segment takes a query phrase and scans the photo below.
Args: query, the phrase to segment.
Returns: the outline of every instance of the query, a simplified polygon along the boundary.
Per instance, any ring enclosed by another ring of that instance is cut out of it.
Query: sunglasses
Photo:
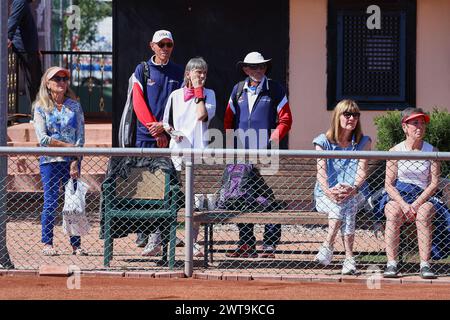
[[[167,47],[167,48],[171,48],[173,47],[173,43],[171,42],[159,42],[157,43],[158,47],[162,48]]]
[[[264,69],[266,66],[266,64],[264,63],[260,64],[247,64],[243,66],[250,68],[251,70]]]
[[[63,77],[59,76],[55,76],[50,79],[51,80],[57,82],[62,82],[60,81],[67,82],[69,79],[69,77],[65,76]]]
[[[350,119],[353,116],[354,119],[359,119],[360,117],[360,113],[358,112],[343,112],[343,114],[346,119]]]

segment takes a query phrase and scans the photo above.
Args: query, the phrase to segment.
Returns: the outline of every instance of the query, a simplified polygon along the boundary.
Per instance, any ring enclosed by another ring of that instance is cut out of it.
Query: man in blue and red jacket
[[[284,88],[278,83],[270,79],[266,75],[271,67],[271,59],[266,59],[258,52],[250,52],[243,61],[238,62],[238,66],[247,77],[244,81],[239,83],[234,86],[225,114],[224,125],[225,130],[233,129],[237,140],[234,148],[257,149],[265,149],[279,144],[292,127],[292,116]],[[253,229],[253,224],[238,224],[240,240],[238,248],[233,252],[226,255],[230,257],[258,257],[255,246],[256,242]],[[265,226],[262,257],[273,258],[276,246],[281,238],[281,225],[270,224]]]
[[[169,96],[171,92],[181,87],[184,72],[182,67],[169,60],[174,47],[174,42],[171,32],[164,30],[159,30],[154,33],[152,40],[149,45],[154,54],[147,63],[148,73],[148,80],[144,83],[145,66],[141,62],[135,69],[133,81],[133,104],[135,113],[137,117],[136,136],[136,147],[143,148],[164,148],[168,146],[169,136],[165,133],[162,122],[165,107]],[[155,223],[149,228],[152,232],[149,236],[147,245],[142,253],[145,256],[153,256],[161,253],[160,236],[160,232]],[[138,245],[145,245],[147,238],[145,232],[138,235]]]

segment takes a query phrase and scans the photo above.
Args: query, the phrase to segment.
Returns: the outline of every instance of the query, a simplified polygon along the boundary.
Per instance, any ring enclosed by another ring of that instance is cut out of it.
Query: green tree
[[[401,113],[398,111],[389,111],[384,114],[375,118],[374,121],[377,128],[377,143],[376,148],[381,151],[386,151],[388,150],[405,139],[404,133],[401,126]],[[442,152],[450,152],[450,113],[446,110],[435,107],[430,114],[430,122],[427,127],[424,140],[436,147]],[[442,162],[441,172],[443,177],[448,177],[450,174],[450,166],[449,161]]]
[[[71,4],[66,2],[66,12],[64,17],[63,30],[63,37],[64,49],[67,50],[76,49],[75,46],[79,48],[91,45],[95,42],[95,37],[98,32],[97,23],[107,17],[112,17],[112,2],[101,1],[97,0],[72,0],[71,5],[79,7],[79,22],[78,27],[76,22],[78,11],[67,12]]]

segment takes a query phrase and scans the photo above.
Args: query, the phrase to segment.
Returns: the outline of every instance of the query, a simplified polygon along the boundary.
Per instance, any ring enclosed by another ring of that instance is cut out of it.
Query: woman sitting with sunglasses
[[[341,233],[344,238],[345,252],[346,257],[342,269],[342,275],[356,274],[356,263],[353,256],[353,251],[355,227],[355,219],[359,206],[364,200],[364,195],[368,195],[368,186],[365,181],[367,174],[368,161],[364,159],[317,159],[317,180],[314,193],[317,212],[328,213],[329,225],[327,237],[314,260],[326,266],[332,262],[333,249],[337,233],[341,228]],[[360,112],[356,103],[351,100],[343,100],[338,103],[333,112],[331,126],[325,134],[321,134],[312,141],[317,150],[352,151],[371,150],[371,138],[362,134],[360,119]]]
[[[82,147],[84,143],[84,118],[83,111],[69,85],[70,74],[68,70],[58,67],[50,67],[43,75],[37,97],[33,104],[34,114],[34,126],[39,143],[41,147]],[[40,161],[40,170],[44,192],[44,204],[41,218],[42,230],[43,254],[51,256],[58,254],[53,246],[53,232],[60,189],[60,185],[64,186],[70,178],[77,179],[80,175],[80,158],[65,156],[41,156]],[[86,255],[85,251],[81,249],[81,236],[71,236],[70,241],[74,255]]]
[[[393,278],[398,276],[397,260],[399,241],[400,227],[406,222],[416,222],[420,262],[420,277],[427,279],[431,279],[436,277],[430,266],[432,243],[432,233],[433,221],[436,211],[443,217],[443,221],[450,219],[448,209],[433,196],[437,189],[440,173],[440,167],[439,162],[426,160],[387,160],[385,188],[387,195],[380,201],[386,217],[385,237],[388,262],[383,277]],[[390,151],[406,151],[427,152],[438,151],[435,147],[423,140],[430,117],[420,108],[406,108],[402,113],[402,119],[401,123],[406,139],[392,148]],[[448,226],[447,232],[443,222],[438,228],[440,235],[448,234]],[[448,247],[448,238],[444,241],[440,238],[438,242]],[[448,253],[441,252],[444,258]]]

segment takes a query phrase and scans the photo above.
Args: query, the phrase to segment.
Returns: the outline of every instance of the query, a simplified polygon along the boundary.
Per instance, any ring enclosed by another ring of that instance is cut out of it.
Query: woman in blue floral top
[[[43,75],[37,97],[33,104],[34,114],[34,126],[39,143],[41,147],[82,147],[84,143],[84,118],[83,111],[68,83],[71,74],[68,70],[58,67],[50,67]],[[42,228],[42,241],[44,245],[43,255],[57,255],[57,251],[53,247],[53,231],[61,184],[64,186],[70,178],[77,179],[80,175],[80,159],[72,157],[50,156],[41,156],[40,161],[40,170],[44,192],[44,205],[41,218]],[[73,235],[70,239],[74,255],[83,255],[87,254],[81,248],[81,238]]]

